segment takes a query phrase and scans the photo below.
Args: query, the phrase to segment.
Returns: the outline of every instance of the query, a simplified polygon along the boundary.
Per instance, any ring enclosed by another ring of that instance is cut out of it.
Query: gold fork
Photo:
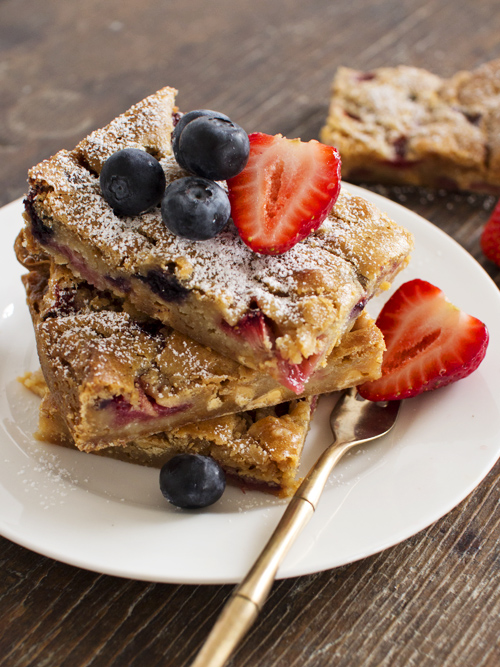
[[[341,396],[330,414],[330,424],[334,438],[333,443],[325,449],[307,475],[291,500],[275,530],[258,558],[242,582],[234,590],[201,650],[191,667],[223,667],[235,648],[255,621],[267,598],[281,563],[294,541],[313,515],[330,473],[341,458],[350,448],[376,439],[388,433],[395,423],[400,405],[399,401],[377,403],[365,400],[353,389],[348,389]]]

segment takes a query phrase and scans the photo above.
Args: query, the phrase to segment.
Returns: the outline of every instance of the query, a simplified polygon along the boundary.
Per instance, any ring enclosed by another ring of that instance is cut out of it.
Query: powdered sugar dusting
[[[127,313],[102,310],[98,312],[82,312],[57,319],[51,318],[39,324],[37,332],[44,350],[57,349],[57,353],[51,357],[52,372],[60,377],[65,376],[69,385],[84,391],[86,382],[96,383],[96,389],[115,383],[114,391],[136,393],[135,384],[140,377],[144,383],[149,379],[156,384],[157,398],[173,397],[178,392],[189,386],[192,393],[198,385],[214,383],[215,387],[232,376],[237,377],[237,363],[224,360],[218,373],[216,362],[219,355],[212,353],[212,364],[206,365],[206,351],[200,346],[168,328],[164,328],[157,336],[151,336],[144,332]],[[169,355],[162,355],[167,348]]]
[[[300,324],[303,320],[302,303],[306,295],[320,294],[329,297],[337,311],[344,312],[361,296],[362,288],[358,281],[358,272],[369,270],[369,257],[365,256],[363,264],[355,262],[356,250],[366,246],[366,232],[382,217],[375,207],[359,207],[356,199],[341,194],[338,205],[320,231],[295,246],[288,252],[278,256],[255,255],[241,240],[232,223],[219,236],[204,242],[194,242],[172,235],[164,226],[158,208],[134,219],[117,217],[102,198],[97,178],[76,163],[70,154],[59,153],[53,160],[53,166],[57,163],[58,179],[51,179],[57,193],[49,193],[44,206],[84,243],[95,249],[112,269],[126,270],[127,275],[145,275],[151,266],[175,266],[176,276],[186,289],[197,292],[219,303],[222,314],[228,322],[234,325],[254,301],[272,319],[282,325]],[[389,261],[399,260],[410,251],[409,236],[390,222],[386,238],[379,245],[379,252],[372,263],[373,274]],[[169,181],[179,176],[179,168],[168,158],[163,163]],[[356,220],[356,230],[350,229],[343,224],[342,217]],[[347,242],[343,246],[333,241],[342,232]],[[316,274],[317,286],[309,278],[309,274]],[[60,179],[61,174],[71,173],[71,178]],[[319,280],[320,272],[325,278]]]
[[[75,152],[82,155],[85,160],[94,171],[99,172],[107,158],[114,152],[124,147],[134,147],[147,150],[155,155],[159,159],[170,153],[170,136],[173,129],[173,120],[172,115],[174,107],[175,90],[167,87],[150,96],[133,106],[130,110],[114,119],[107,127],[97,130],[92,133],[78,145]]]
[[[344,203],[334,210],[326,225],[281,256],[259,256],[245,246],[232,223],[215,238],[205,242],[193,242],[173,236],[163,225],[159,208],[133,218],[117,217],[101,196],[98,177],[102,160],[108,152],[127,146],[139,147],[159,157],[168,182],[185,175],[171,155],[173,95],[160,91],[115,120],[108,127],[93,133],[72,152],[63,151],[29,172],[34,194],[34,210],[54,232],[52,239],[66,259],[77,251],[91,271],[81,273],[93,281],[106,271],[111,281],[127,280],[131,298],[139,308],[148,296],[144,286],[151,271],[162,280],[164,275],[189,302],[195,312],[205,312],[215,328],[223,321],[231,326],[236,326],[250,310],[258,308],[271,324],[274,336],[272,356],[278,351],[287,361],[297,364],[313,355],[326,353],[349,327],[354,310],[375,292],[379,284],[403,265],[413,245],[408,234],[373,208],[352,207],[353,200],[340,196]],[[167,304],[144,309],[151,314],[169,323],[174,306],[166,294]],[[387,230],[379,245],[379,254],[366,252],[368,247],[375,249],[373,242],[380,228]],[[200,335],[200,341],[216,347],[219,339]],[[342,218],[359,214],[355,226]],[[195,323],[190,321],[183,331],[191,333]],[[175,326],[181,328],[180,305]],[[232,348],[227,344],[222,350],[229,355]]]
[[[34,493],[43,509],[48,510],[57,505],[65,503],[68,495],[76,491],[79,485],[79,480],[68,470],[61,466],[58,456],[48,451],[40,450],[37,454],[37,461],[32,463],[30,469],[19,468],[17,474],[21,479],[25,493]]]

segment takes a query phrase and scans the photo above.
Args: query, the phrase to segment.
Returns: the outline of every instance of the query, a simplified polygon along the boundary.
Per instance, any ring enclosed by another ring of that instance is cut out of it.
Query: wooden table
[[[366,68],[400,63],[425,67],[446,76],[500,55],[500,8],[496,0],[404,0],[333,2],[326,0],[225,0],[201,1],[119,0],[71,2],[64,0],[4,0],[0,5],[0,204],[5,204],[23,194],[27,168],[61,148],[71,148],[88,131],[103,124],[136,101],[166,84],[178,87],[181,109],[208,107],[224,111],[248,130],[316,138],[326,115],[330,81],[338,65]],[[500,664],[500,515],[498,511],[500,467],[498,463],[475,491],[444,518],[403,543],[372,557],[329,571],[277,582],[260,618],[231,661],[235,667],[348,666],[492,667]],[[73,666],[188,665],[208,633],[232,587],[154,584],[102,575],[50,560],[1,538],[0,617],[0,661],[2,665]],[[500,270],[482,258],[479,246],[480,231],[495,201],[487,196],[435,193],[429,198],[422,190],[378,189],[441,227],[473,254],[500,286]]]

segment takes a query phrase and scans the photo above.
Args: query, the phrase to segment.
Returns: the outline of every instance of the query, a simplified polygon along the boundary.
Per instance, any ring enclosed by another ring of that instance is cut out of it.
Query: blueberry
[[[213,459],[209,457],[195,454],[179,454],[170,459],[162,468],[160,472],[160,489],[164,497],[175,506],[186,509],[195,509],[205,507],[214,503],[222,496],[226,484],[225,475],[219,464]]]
[[[186,125],[193,120],[201,116],[206,116],[223,119],[229,121],[230,121],[229,117],[224,114],[214,111],[206,109],[201,109],[197,110],[194,110],[182,115],[177,122],[172,133],[172,148],[177,161],[177,157],[179,142],[179,137]]]
[[[133,148],[128,148],[116,152],[109,157],[103,166],[100,176],[100,184],[103,197],[118,215],[134,216],[142,213],[155,206],[161,201],[166,185],[165,175],[159,162],[152,156],[144,151]]]
[[[186,298],[189,293],[189,289],[183,286],[176,277],[176,276],[162,269],[150,269],[146,275],[136,274],[135,277],[148,285],[153,292],[159,296],[166,302],[180,303]]]
[[[230,216],[230,203],[226,192],[214,182],[204,178],[192,176],[174,180],[166,189],[161,206],[162,217],[166,227],[174,234],[192,240],[207,240],[219,233],[226,224]]]
[[[242,171],[248,160],[250,147],[247,133],[238,125],[234,123],[229,119],[207,115],[202,115],[190,121],[180,130],[174,154],[178,163],[186,170],[199,176],[214,180],[223,180],[231,178]]]
[[[31,225],[31,230],[34,237],[39,242],[43,245],[49,245],[53,239],[54,234],[54,230],[50,227],[45,224],[42,220],[36,213],[33,207],[31,207],[31,210],[27,208],[28,212],[30,213]]]

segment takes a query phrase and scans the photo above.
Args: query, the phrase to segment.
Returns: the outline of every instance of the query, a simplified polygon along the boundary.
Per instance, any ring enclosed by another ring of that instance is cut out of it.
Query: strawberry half
[[[500,199],[496,205],[490,217],[483,230],[480,241],[482,250],[486,257],[491,261],[500,266]]]
[[[376,322],[384,336],[387,349],[383,358],[381,379],[362,384],[358,389],[361,396],[372,401],[395,400],[413,397],[418,394],[444,386],[467,376],[477,369],[485,355],[489,338],[486,326],[479,320],[463,312],[450,303],[442,291],[428,282],[417,279],[403,284],[386,303]]]
[[[249,160],[243,171],[228,181],[231,215],[243,241],[255,252],[265,254],[279,254],[284,253],[319,227],[333,207],[340,191],[340,158],[337,150],[313,140],[306,142],[295,139],[291,140],[278,135],[272,136],[260,133],[249,134],[250,152]]]

